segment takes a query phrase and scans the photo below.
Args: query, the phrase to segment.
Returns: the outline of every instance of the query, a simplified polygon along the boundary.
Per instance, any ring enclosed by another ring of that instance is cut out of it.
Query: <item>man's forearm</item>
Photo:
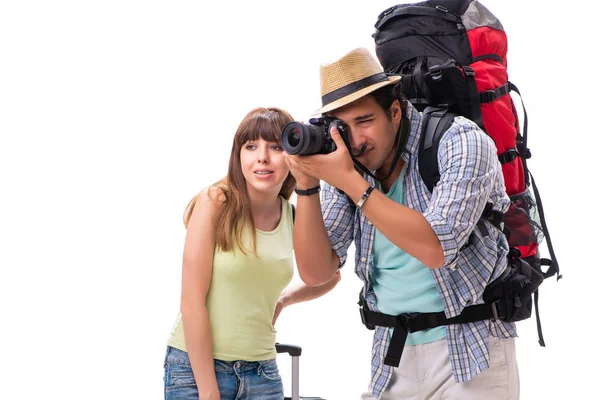
[[[294,247],[297,265],[301,279],[309,286],[319,286],[329,281],[338,269],[339,263],[339,259],[332,250],[330,241],[322,218],[320,200],[318,195],[312,195],[310,196],[298,196],[297,205],[296,218],[294,230]]]
[[[442,266],[444,261],[444,254],[440,243],[435,233],[423,215],[419,212],[409,208],[390,199],[381,192],[374,190],[362,207],[362,211],[372,224],[391,242],[409,254],[418,259],[429,268],[437,268]],[[363,178],[356,174],[346,193],[357,203],[369,184]]]

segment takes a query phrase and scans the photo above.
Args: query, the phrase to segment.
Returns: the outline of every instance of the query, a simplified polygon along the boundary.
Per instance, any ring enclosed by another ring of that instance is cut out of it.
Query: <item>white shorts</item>
[[[399,367],[395,368],[388,386],[380,398],[382,400],[400,399],[415,400],[427,399],[432,400],[518,400],[520,389],[519,377],[514,338],[508,339],[500,339],[490,336],[490,368],[478,375],[470,381],[458,383],[453,379],[446,338],[436,341],[419,345],[409,345],[404,348]],[[361,400],[376,400],[371,394],[366,393],[361,396]]]

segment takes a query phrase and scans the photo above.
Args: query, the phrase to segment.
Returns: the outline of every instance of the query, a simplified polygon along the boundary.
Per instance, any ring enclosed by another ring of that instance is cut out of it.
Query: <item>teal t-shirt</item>
[[[382,313],[393,315],[408,313],[438,312],[443,310],[443,305],[431,272],[425,265],[389,241],[380,231],[376,229],[373,248],[374,260],[374,267],[372,271],[372,279],[374,292],[377,298],[377,306]],[[409,334],[405,344],[411,345],[428,343],[445,337],[445,325],[435,328]],[[406,164],[399,177],[392,186],[386,196],[398,203],[405,204],[403,181],[406,169]]]

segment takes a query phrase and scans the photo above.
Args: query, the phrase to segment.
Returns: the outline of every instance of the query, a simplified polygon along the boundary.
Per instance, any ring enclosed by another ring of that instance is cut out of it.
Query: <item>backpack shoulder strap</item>
[[[292,209],[292,217],[294,223],[295,220],[295,207],[292,203],[291,205]]]
[[[437,160],[438,149],[440,141],[444,134],[450,127],[457,114],[450,112],[447,108],[433,107],[426,107],[422,114],[422,121],[421,138],[418,153],[418,163],[420,176],[431,193],[440,178],[439,168]]]

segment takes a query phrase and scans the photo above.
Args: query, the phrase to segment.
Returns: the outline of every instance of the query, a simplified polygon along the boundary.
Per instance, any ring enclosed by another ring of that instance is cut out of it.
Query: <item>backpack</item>
[[[504,306],[514,311],[511,322],[531,317],[532,297],[536,307],[537,326],[540,346],[545,346],[539,319],[538,302],[538,287],[544,279],[556,275],[560,280],[559,268],[549,234],[538,189],[526,163],[532,154],[527,146],[527,114],[521,98],[524,117],[523,132],[520,131],[519,119],[510,92],[520,93],[517,87],[509,81],[506,67],[507,39],[500,21],[477,0],[431,0],[418,3],[396,5],[385,10],[378,17],[373,35],[378,59],[387,73],[401,75],[403,91],[410,102],[422,115],[422,135],[419,150],[419,171],[424,182],[431,193],[440,177],[437,161],[437,151],[440,140],[458,114],[473,121],[495,141],[507,191],[511,201],[508,211],[499,218],[490,214],[487,206],[482,219],[488,219],[507,236],[510,249],[507,272],[498,281],[489,283],[484,292],[484,302],[500,297],[509,298]],[[538,248],[545,237],[551,258],[540,258]]]

